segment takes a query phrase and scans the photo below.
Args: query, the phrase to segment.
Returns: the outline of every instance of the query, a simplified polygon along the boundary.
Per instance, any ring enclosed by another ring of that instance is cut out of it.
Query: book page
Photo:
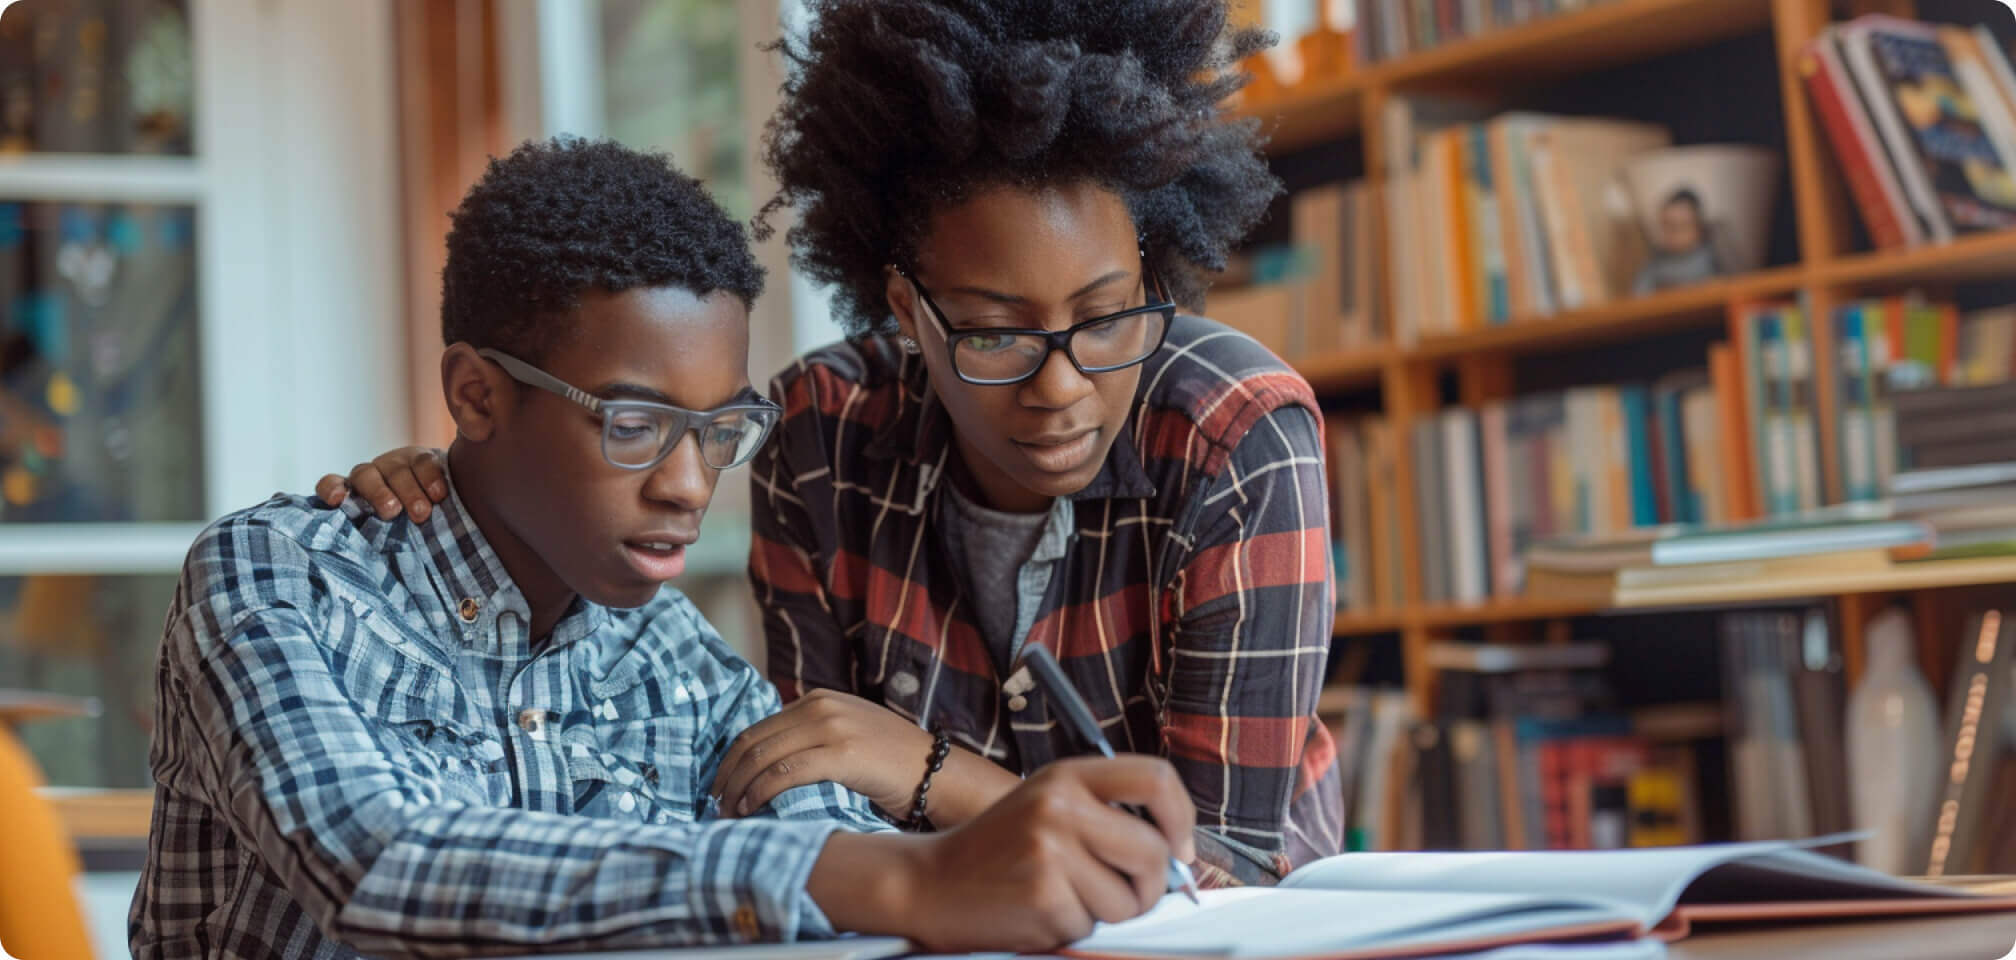
[[[1282,888],[1304,889],[1519,893],[1600,901],[1626,913],[1649,929],[1669,914],[1688,885],[1699,875],[1724,862],[1787,850],[1787,844],[1770,842],[1628,850],[1503,852],[1352,853],[1319,860],[1295,871],[1281,883]]]
[[[1547,931],[1608,924],[1623,932],[1636,924],[1632,918],[1586,900],[1527,894],[1435,893],[1264,888],[1237,888],[1202,892],[1202,904],[1192,904],[1180,895],[1169,895],[1149,913],[1125,923],[1102,926],[1070,948],[1072,954],[1108,956],[1227,956],[1280,958],[1326,956],[1416,946],[1510,940]]]

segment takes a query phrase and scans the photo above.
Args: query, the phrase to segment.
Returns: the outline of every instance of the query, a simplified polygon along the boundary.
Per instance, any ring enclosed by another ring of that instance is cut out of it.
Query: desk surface
[[[2016,947],[2016,914],[2002,913],[1946,917],[1787,926],[1750,930],[1729,929],[1697,934],[1671,946],[1668,960],[1778,960],[1810,957],[1843,960],[2004,960]]]

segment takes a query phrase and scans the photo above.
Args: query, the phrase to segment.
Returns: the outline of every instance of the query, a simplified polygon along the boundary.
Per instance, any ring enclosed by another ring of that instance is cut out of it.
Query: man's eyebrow
[[[630,382],[612,382],[599,387],[591,393],[605,400],[637,400],[673,406],[679,406],[672,398],[658,390]],[[762,398],[752,385],[745,385],[728,398],[724,405],[753,402]]]
[[[1025,297],[981,287],[962,286],[950,288],[946,293],[972,296],[1007,305],[1019,305],[1027,302]],[[1096,279],[1068,295],[1065,299],[1075,300],[1093,292],[1103,286],[1116,281],[1128,279],[1132,275],[1130,271],[1122,270],[1115,270]]]

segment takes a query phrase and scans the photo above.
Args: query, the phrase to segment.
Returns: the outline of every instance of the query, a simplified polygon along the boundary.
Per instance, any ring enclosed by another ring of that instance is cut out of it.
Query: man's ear
[[[441,373],[444,396],[459,437],[475,443],[485,442],[493,435],[501,422],[509,417],[512,381],[499,365],[484,358],[466,341],[449,345],[441,359]]]
[[[917,288],[893,266],[885,266],[885,297],[902,335],[914,341],[918,339],[918,312],[923,306],[917,295]]]

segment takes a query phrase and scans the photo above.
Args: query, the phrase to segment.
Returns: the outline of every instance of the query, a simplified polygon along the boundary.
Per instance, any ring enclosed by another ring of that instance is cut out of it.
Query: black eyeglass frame
[[[1060,331],[1031,328],[986,328],[954,331],[942,311],[912,271],[899,266],[895,272],[911,283],[945,338],[948,363],[963,382],[980,386],[1007,386],[1025,382],[1039,374],[1052,354],[1061,350],[1081,374],[1090,375],[1114,372],[1141,364],[1160,350],[1165,343],[1178,306],[1167,298],[1166,290],[1147,268],[1144,257],[1143,270],[1144,290],[1153,298],[1142,306],[1087,319]],[[1089,367],[1080,362],[1070,343],[1079,331],[1098,325],[1149,313],[1160,313],[1164,321],[1153,346],[1137,358],[1122,364]],[[1043,355],[1027,373],[1008,379],[987,379],[970,376],[960,368],[957,359],[958,345],[965,340],[984,336],[1024,336],[1042,338],[1046,345]]]
[[[762,425],[763,431],[748,456],[723,465],[713,463],[707,457],[705,444],[700,445],[702,460],[715,470],[727,470],[753,460],[774,431],[784,412],[782,407],[764,397],[730,403],[711,410],[695,411],[673,405],[639,400],[609,400],[591,394],[524,361],[492,348],[478,348],[477,354],[496,363],[509,375],[520,382],[555,394],[578,404],[597,414],[601,420],[601,449],[605,462],[619,469],[637,471],[655,468],[674,451],[689,433],[696,434],[723,414],[738,413],[749,415]],[[633,465],[618,462],[609,452],[613,415],[626,410],[671,413],[673,428],[667,431],[670,439],[649,462]]]

